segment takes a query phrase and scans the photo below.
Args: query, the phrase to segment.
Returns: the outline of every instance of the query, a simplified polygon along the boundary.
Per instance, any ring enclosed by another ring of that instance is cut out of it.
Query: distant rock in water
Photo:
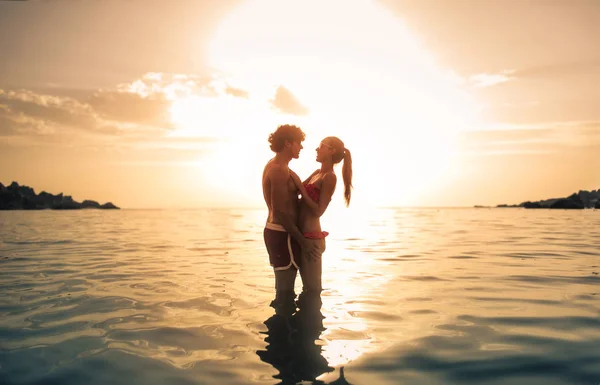
[[[558,199],[550,205],[550,208],[559,209],[584,209],[584,204],[581,198],[576,194],[572,194],[570,197]]]
[[[92,200],[85,200],[81,203],[73,200],[71,196],[65,196],[61,193],[57,195],[50,194],[44,191],[36,195],[33,188],[26,186],[21,186],[16,182],[12,182],[9,186],[5,186],[0,182],[0,210],[29,210],[52,209],[61,210],[84,209],[92,208],[99,209],[120,209],[110,202],[101,205],[97,202]]]
[[[84,200],[81,204],[81,208],[101,208],[100,204],[98,202],[91,200]]]
[[[554,198],[532,202],[532,201],[523,202],[517,205],[513,205],[501,204],[496,207],[521,207],[529,209],[569,209],[600,208],[600,189],[590,191],[582,190],[567,197],[563,198]]]
[[[528,201],[521,203],[519,206],[526,208],[542,208],[541,204],[539,202],[535,202]]]

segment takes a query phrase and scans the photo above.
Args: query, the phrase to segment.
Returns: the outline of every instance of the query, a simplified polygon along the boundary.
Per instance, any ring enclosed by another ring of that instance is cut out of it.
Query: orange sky
[[[290,166],[304,176],[316,168],[314,149],[322,137],[337,134],[354,154],[356,205],[448,206],[495,205],[567,195],[579,189],[600,189],[600,32],[600,3],[593,0],[534,0],[514,1],[492,0],[281,1],[269,0],[210,1],[107,0],[101,1],[0,1],[0,182],[7,184],[14,180],[48,192],[71,194],[77,200],[111,201],[126,208],[140,208],[262,205],[259,174],[271,155],[266,138],[281,123],[298,124],[308,133],[304,151]]]

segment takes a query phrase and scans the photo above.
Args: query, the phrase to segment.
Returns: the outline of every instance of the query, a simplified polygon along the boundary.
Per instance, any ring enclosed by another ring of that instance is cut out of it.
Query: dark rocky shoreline
[[[578,209],[593,208],[600,209],[600,189],[590,191],[582,190],[567,197],[561,198],[554,198],[537,201],[526,201],[519,204],[512,205],[502,204],[496,207],[522,207],[528,209]]]
[[[0,182],[0,210],[41,210],[45,209],[62,210],[89,209],[120,209],[111,202],[101,204],[92,200],[85,200],[81,203],[73,200],[71,196],[61,194],[55,195],[43,191],[37,195],[32,187],[20,185],[16,182],[12,182],[9,186],[5,186]]]

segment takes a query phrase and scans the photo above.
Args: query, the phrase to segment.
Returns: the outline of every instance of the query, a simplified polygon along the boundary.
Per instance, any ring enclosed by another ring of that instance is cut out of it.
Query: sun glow
[[[433,58],[401,21],[376,2],[368,0],[322,2],[315,0],[296,2],[276,0],[250,0],[237,7],[221,21],[212,38],[209,55],[211,66],[219,70],[220,75],[244,91],[245,98],[225,94],[211,98],[189,95],[175,101],[171,113],[179,135],[222,137],[245,145],[256,144],[256,150],[271,155],[265,139],[280,123],[299,124],[307,134],[304,153],[290,165],[302,175],[316,168],[313,149],[324,136],[338,135],[354,155],[355,192],[353,205],[397,205],[418,203],[418,193],[433,187],[452,167],[455,137],[460,130],[472,128],[477,122],[477,109],[472,99],[460,86],[456,76],[438,68]],[[272,106],[275,90],[280,86],[287,88],[308,111],[306,116],[294,116]],[[252,170],[262,170],[263,157],[224,156],[232,162],[223,164],[222,178],[226,177],[225,167],[236,166],[240,175],[256,174]],[[210,179],[218,185],[219,175],[214,174]],[[259,193],[255,203],[259,203],[263,196]]]
[[[263,110],[252,103],[242,99],[230,96],[214,97],[206,97],[191,95],[175,100],[171,108],[171,120],[178,128],[176,135],[195,137],[200,136],[227,139],[244,139],[252,134],[252,128],[254,124],[265,120]]]

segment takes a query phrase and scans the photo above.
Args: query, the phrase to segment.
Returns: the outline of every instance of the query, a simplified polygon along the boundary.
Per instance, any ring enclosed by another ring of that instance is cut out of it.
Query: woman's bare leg
[[[303,284],[303,292],[321,293],[322,289],[322,254],[325,249],[325,240],[314,240],[320,243],[318,248],[321,253],[320,257],[317,259],[313,259],[309,260],[306,255],[302,252],[302,262],[300,272]]]

